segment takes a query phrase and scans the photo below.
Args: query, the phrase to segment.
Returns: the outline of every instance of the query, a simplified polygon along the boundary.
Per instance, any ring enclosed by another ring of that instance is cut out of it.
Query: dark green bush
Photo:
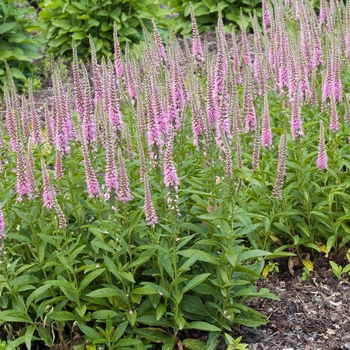
[[[246,24],[249,24],[249,13],[253,13],[254,9],[260,19],[261,14],[261,0],[225,0],[221,1],[213,0],[169,0],[168,5],[172,8],[173,12],[178,14],[174,23],[174,30],[182,34],[187,35],[191,33],[190,4],[192,3],[197,23],[201,33],[215,29],[218,19],[218,11],[221,10],[224,23],[230,30],[233,27],[240,27],[241,22],[240,11],[242,9]]]
[[[12,1],[5,0],[0,0],[0,86],[0,90],[3,91],[3,85],[7,82],[7,78],[5,66],[6,61],[10,68],[18,89],[22,89],[26,84],[27,78],[33,76],[36,72],[36,67],[33,63],[33,60],[42,58],[39,48],[43,45],[43,38],[39,36],[33,36],[31,33],[38,28],[33,20],[36,15],[35,9],[27,6],[15,6]]]
[[[72,37],[77,45],[78,55],[82,57],[89,55],[89,34],[93,39],[98,57],[105,56],[110,56],[113,52],[113,23],[116,22],[119,40],[122,46],[127,42],[138,42],[142,37],[142,33],[141,20],[148,30],[152,28],[151,18],[159,19],[170,11],[160,8],[156,1],[148,0],[143,1],[123,0],[82,0],[78,1],[58,0],[44,0],[41,4],[42,10],[40,13],[40,19],[46,28],[45,35],[48,40],[48,52],[52,53],[56,56],[64,55],[71,56]]]

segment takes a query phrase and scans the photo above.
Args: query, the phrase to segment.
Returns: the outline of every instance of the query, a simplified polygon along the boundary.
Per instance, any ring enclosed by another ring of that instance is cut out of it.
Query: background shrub
[[[89,50],[89,35],[91,35],[95,45],[98,57],[111,55],[113,51],[113,23],[116,22],[118,33],[118,37],[122,47],[128,42],[138,42],[142,37],[142,21],[147,29],[152,29],[151,19],[154,18],[158,21],[170,11],[160,8],[157,2],[150,0],[143,1],[115,0],[95,0],[91,1],[87,0],[76,1],[60,0],[44,0],[41,4],[42,10],[40,13],[40,19],[45,27],[45,36],[48,40],[48,53],[53,53],[56,57],[61,55],[70,56],[72,38],[75,39],[79,56],[87,57]]]
[[[36,14],[35,9],[27,6],[14,5],[12,1],[5,0],[0,0],[0,21],[1,19],[0,29],[0,90],[3,91],[3,86],[7,79],[5,65],[5,61],[9,65],[11,72],[19,89],[23,88],[26,83],[27,77],[31,77],[37,72],[33,60],[42,58],[42,54],[38,51],[45,41],[41,36],[31,34],[35,30],[39,29],[33,19]]]
[[[240,9],[242,9],[246,26],[249,22],[249,13],[251,13],[255,10],[259,18],[261,17],[261,0],[241,0],[237,1],[233,0],[222,1],[210,0],[171,0],[167,3],[171,7],[173,12],[178,14],[174,22],[174,30],[184,35],[188,35],[191,33],[190,4],[192,2],[197,23],[201,33],[206,32],[210,30],[214,30],[218,20],[218,11],[221,10],[224,23],[230,30],[233,26],[239,28],[241,23],[240,14]]]

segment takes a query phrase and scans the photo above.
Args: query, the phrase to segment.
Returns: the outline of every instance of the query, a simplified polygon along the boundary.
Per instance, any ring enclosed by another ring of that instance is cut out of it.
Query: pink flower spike
[[[119,201],[120,201],[124,204],[129,201],[131,201],[132,197],[130,192],[129,183],[127,172],[123,155],[121,150],[119,147],[118,151],[119,171],[119,180],[118,195]]]
[[[204,57],[201,40],[198,29],[194,13],[193,7],[191,2],[190,7],[190,11],[192,27],[192,55],[195,61],[195,63],[199,63],[204,61]]]
[[[267,95],[266,93],[264,96],[264,103],[262,119],[262,126],[261,141],[262,147],[267,148],[271,148],[272,144],[272,133],[270,123],[269,109]]]
[[[319,140],[318,155],[316,162],[316,164],[319,170],[326,170],[328,167],[328,159],[326,151],[326,147],[324,135],[324,128],[322,120],[320,122]]]
[[[153,228],[155,227],[155,225],[158,221],[158,219],[152,202],[151,195],[151,190],[149,182],[147,175],[145,175],[144,180],[144,188],[145,186],[144,192],[145,190],[144,197],[144,208],[146,219],[147,225]]]
[[[172,187],[175,191],[176,193],[178,190],[179,182],[176,169],[174,164],[173,161],[172,155],[173,143],[173,132],[172,132],[166,145],[166,148],[164,156],[164,182],[167,188],[168,188]]]
[[[23,147],[22,143],[18,142],[17,143],[17,170],[16,168],[17,174],[17,183],[16,188],[18,197],[17,198],[17,199],[21,203],[23,196],[31,197],[31,188],[28,174],[27,169],[25,156],[24,154]]]
[[[286,166],[287,150],[287,146],[286,135],[282,134],[280,139],[278,153],[278,157],[277,174],[274,186],[273,185],[272,197],[276,199],[282,199],[284,180],[286,173]]]
[[[54,207],[54,204],[52,196],[48,170],[42,158],[41,164],[42,168],[43,188],[42,196],[43,204],[46,208],[51,209]]]

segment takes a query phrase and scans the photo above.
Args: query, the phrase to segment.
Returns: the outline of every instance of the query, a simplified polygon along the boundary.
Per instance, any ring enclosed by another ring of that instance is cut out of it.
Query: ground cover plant
[[[97,60],[94,41],[90,39],[92,71],[90,78],[86,65],[78,60],[76,42],[72,42],[73,76],[72,85],[63,84],[59,65],[52,63],[53,101],[46,109],[44,122],[37,114],[30,80],[27,95],[18,96],[10,70],[5,93],[6,112],[1,137],[1,228],[0,323],[10,339],[8,350],[25,343],[29,349],[34,340],[48,345],[102,347],[110,349],[150,349],[158,343],[162,348],[215,349],[221,336],[229,349],[245,348],[228,334],[234,325],[257,327],[267,322],[266,317],[243,303],[253,296],[276,298],[267,289],[255,290],[254,282],[274,264],[265,264],[266,258],[295,255],[308,269],[312,269],[312,253],[321,252],[326,254],[347,246],[349,239],[348,217],[349,147],[348,69],[350,54],[350,5],[328,6],[322,1],[319,18],[309,3],[288,2],[284,6],[280,2],[264,3],[261,29],[255,16],[251,16],[254,29],[253,50],[243,30],[241,51],[237,48],[235,38],[228,46],[221,15],[217,27],[217,53],[208,53],[200,38],[192,9],[192,45],[181,48],[173,35],[164,46],[155,21],[153,34],[143,28],[145,41],[122,55],[116,26],[114,32],[114,62],[107,58]],[[208,332],[206,343],[190,336],[193,329]]]

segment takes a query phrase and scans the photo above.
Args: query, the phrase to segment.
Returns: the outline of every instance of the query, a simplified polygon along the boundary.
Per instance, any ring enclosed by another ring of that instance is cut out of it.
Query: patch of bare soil
[[[279,297],[280,301],[264,299],[255,299],[250,301],[250,306],[267,315],[270,322],[265,326],[261,326],[256,330],[243,327],[238,331],[234,332],[234,336],[243,336],[242,341],[249,344],[249,350],[300,350],[331,350],[350,349],[350,287],[347,279],[338,281],[334,276],[325,257],[315,261],[315,271],[305,282],[301,278],[301,268],[295,271],[294,278],[288,270],[272,276],[258,283],[259,288],[267,288]]]

